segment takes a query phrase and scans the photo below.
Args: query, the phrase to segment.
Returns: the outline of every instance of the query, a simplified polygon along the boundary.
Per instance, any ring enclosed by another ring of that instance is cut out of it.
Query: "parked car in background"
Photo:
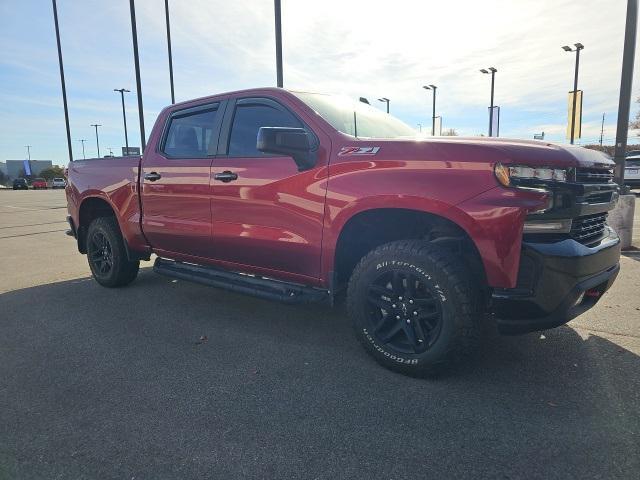
[[[22,178],[18,178],[13,180],[13,190],[28,190],[28,183],[26,179]]]
[[[625,184],[632,188],[640,188],[640,151],[637,156],[630,156],[626,158],[625,165]]]
[[[52,189],[60,188],[64,189],[66,186],[66,182],[64,178],[53,178],[51,186]]]
[[[47,189],[48,185],[46,180],[42,178],[37,178],[32,181],[32,185],[33,189]]]

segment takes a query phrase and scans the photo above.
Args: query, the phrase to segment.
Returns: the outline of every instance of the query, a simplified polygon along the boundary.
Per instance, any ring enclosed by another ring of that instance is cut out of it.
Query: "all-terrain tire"
[[[471,273],[454,253],[428,242],[419,240],[392,242],[378,247],[362,258],[352,273],[347,292],[347,306],[357,337],[367,351],[380,364],[390,369],[407,375],[423,377],[439,373],[445,368],[468,357],[474,350],[479,340],[479,323],[482,316],[481,287],[475,284]]]
[[[99,217],[92,221],[88,229],[86,242],[88,262],[95,280],[103,286],[111,288],[125,286],[132,282],[137,276],[139,269],[139,261],[129,261],[122,235],[115,217]]]

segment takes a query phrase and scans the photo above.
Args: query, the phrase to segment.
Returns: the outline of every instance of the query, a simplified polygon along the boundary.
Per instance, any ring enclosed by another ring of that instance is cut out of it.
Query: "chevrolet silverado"
[[[73,161],[68,168],[68,220],[79,251],[86,254],[94,279],[105,287],[121,287],[135,280],[140,262],[156,255],[154,270],[160,274],[288,303],[328,301],[344,296],[357,338],[380,364],[409,375],[426,375],[467,356],[478,342],[481,325],[493,317],[503,333],[521,333],[560,326],[593,306],[611,285],[619,270],[620,240],[605,221],[618,196],[612,161],[596,151],[538,141],[450,137],[421,138],[405,123],[366,104],[328,95],[264,88],[221,94],[173,105],[160,112],[142,156]]]

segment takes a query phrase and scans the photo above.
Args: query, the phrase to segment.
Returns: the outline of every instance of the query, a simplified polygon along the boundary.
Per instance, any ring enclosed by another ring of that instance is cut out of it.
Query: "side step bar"
[[[309,303],[326,301],[330,300],[329,291],[262,277],[232,272],[215,268],[157,258],[153,268],[156,273],[169,277],[199,283],[261,298],[289,303]]]

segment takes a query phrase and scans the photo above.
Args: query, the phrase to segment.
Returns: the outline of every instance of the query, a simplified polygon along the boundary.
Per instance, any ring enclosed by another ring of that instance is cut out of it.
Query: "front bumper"
[[[492,309],[496,317],[500,332],[507,334],[522,333],[556,327],[569,321],[594,306],[615,280],[619,270],[620,244],[618,236],[610,227],[607,227],[607,234],[597,246],[588,247],[572,239],[567,239],[552,243],[523,242],[517,288],[509,289],[495,289],[492,298]]]

